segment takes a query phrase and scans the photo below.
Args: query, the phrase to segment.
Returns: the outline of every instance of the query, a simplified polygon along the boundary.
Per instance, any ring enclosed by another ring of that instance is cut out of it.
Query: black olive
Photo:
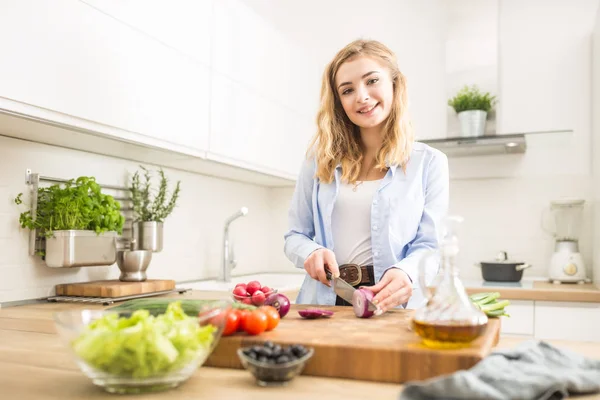
[[[281,364],[286,363],[290,361],[290,358],[288,356],[284,355],[278,357],[276,361],[277,364]]]
[[[262,355],[258,357],[258,361],[260,362],[264,362],[264,363],[268,362],[268,358],[264,356],[263,357]]]
[[[273,358],[277,358],[283,354],[283,352],[281,348],[277,349],[274,349],[272,352],[272,356]]]
[[[268,358],[272,356],[272,350],[269,348],[262,348],[259,354]]]
[[[287,356],[289,358],[294,358],[294,353],[292,349],[288,347],[283,351],[283,355]]]
[[[263,346],[266,348],[272,349],[274,346],[273,342],[271,341],[268,341],[264,342]]]
[[[258,354],[261,352],[259,351],[263,348],[260,346],[256,346],[256,345],[251,347],[251,350]]]

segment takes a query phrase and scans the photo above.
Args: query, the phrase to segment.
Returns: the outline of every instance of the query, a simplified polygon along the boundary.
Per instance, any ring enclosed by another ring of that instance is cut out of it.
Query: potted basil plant
[[[469,137],[484,136],[487,116],[492,109],[496,102],[496,97],[487,92],[483,94],[476,85],[470,86],[466,85],[452,98],[448,100],[448,104],[452,107],[457,114],[461,128],[461,136]]]
[[[37,191],[37,201],[32,209],[21,213],[19,219],[20,227],[34,230],[39,250],[37,254],[42,256],[48,267],[74,267],[112,265],[116,260],[116,236],[122,234],[125,218],[120,212],[121,206],[113,197],[102,193],[100,185],[96,183],[95,178],[83,176],[76,179],[72,179],[63,184],[57,184],[47,187],[39,187]],[[22,192],[14,200],[17,205],[22,204]]]
[[[135,214],[135,220],[133,225],[134,235],[138,249],[156,252],[162,251],[163,245],[163,232],[165,219],[171,214],[175,207],[180,193],[180,181],[177,181],[173,192],[169,195],[168,186],[169,181],[161,167],[158,172],[159,176],[159,181],[158,188],[153,188],[152,183],[153,177],[151,172],[147,168],[140,166],[143,173],[143,180],[140,174],[140,171],[136,171],[132,178],[131,190],[132,194],[133,209]]]

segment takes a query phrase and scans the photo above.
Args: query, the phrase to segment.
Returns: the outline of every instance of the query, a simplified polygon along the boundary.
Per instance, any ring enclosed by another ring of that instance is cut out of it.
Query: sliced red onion
[[[313,308],[308,308],[310,309],[300,310],[298,311],[299,315],[304,318],[310,319],[314,319],[324,317],[330,317],[334,314],[332,311]]]
[[[365,288],[361,288],[356,290],[353,294],[353,308],[356,316],[360,318],[368,318],[374,315],[374,311],[369,311],[368,306],[368,302],[373,300],[374,295],[373,292]]]

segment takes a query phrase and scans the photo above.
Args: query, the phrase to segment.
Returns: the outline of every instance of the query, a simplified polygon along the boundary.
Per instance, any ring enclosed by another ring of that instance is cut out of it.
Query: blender
[[[578,199],[566,199],[551,201],[550,212],[553,218],[551,218],[545,212],[542,226],[546,231],[554,236],[555,240],[554,252],[551,257],[550,263],[549,278],[554,284],[567,283],[583,283],[587,282],[585,265],[582,257],[579,251],[578,243],[582,219],[582,212],[585,201]],[[548,224],[549,221],[553,221],[552,225]]]

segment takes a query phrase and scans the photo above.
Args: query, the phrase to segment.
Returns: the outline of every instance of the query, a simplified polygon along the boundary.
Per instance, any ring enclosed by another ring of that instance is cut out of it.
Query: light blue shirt
[[[417,308],[424,304],[425,298],[419,286],[419,261],[424,254],[438,248],[442,219],[447,215],[449,199],[449,178],[448,161],[445,154],[423,143],[415,142],[405,173],[395,165],[391,165],[373,197],[371,209],[371,241],[375,282],[379,281],[386,270],[392,267],[400,268],[407,273],[413,283],[413,293],[406,308]],[[297,268],[303,269],[306,258],[317,249],[326,248],[334,251],[331,219],[341,179],[341,165],[336,167],[334,180],[331,184],[324,183],[315,177],[316,164],[314,159],[304,161],[296,186],[289,211],[289,229],[285,236],[284,252]],[[296,301],[300,304],[311,304],[334,305],[336,297],[333,289],[313,279],[307,273]],[[438,263],[426,263],[426,281],[431,281],[438,271]]]

